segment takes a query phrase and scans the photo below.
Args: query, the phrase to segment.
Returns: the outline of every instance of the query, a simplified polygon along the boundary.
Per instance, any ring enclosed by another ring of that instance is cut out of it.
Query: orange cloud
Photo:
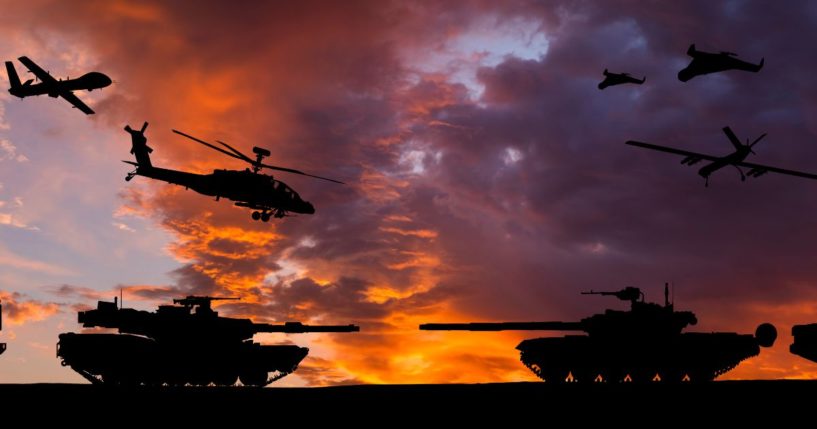
[[[60,311],[59,305],[55,303],[51,303],[27,299],[24,294],[16,293],[0,292],[0,300],[3,306],[3,321],[13,325],[21,325],[25,323],[44,320]]]

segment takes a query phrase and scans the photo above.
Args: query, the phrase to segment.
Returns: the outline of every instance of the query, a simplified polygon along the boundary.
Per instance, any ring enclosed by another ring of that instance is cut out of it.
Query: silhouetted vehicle
[[[638,288],[629,287],[616,292],[583,292],[583,294],[610,295],[631,303],[630,311],[609,310],[575,322],[525,322],[420,324],[420,330],[457,330],[480,331],[529,330],[583,331],[588,334],[523,340],[518,346],[521,361],[538,376],[548,382],[576,381],[580,382],[623,381],[642,382],[659,381],[671,382],[692,381],[709,381],[732,369],[741,361],[759,353],[759,346],[768,347],[774,344],[777,334],[776,329],[769,323],[760,324],[754,335],[730,333],[682,333],[683,328],[698,323],[694,313],[687,311],[675,311],[668,298],[668,289],[665,287],[665,304],[645,303],[643,294]]]
[[[792,327],[793,342],[790,346],[790,352],[794,354],[815,362],[817,362],[817,324],[809,324],[805,325],[796,325]]]
[[[72,93],[77,90],[86,90],[91,91],[109,86],[113,81],[103,73],[91,72],[74,79],[59,80],[54,78],[26,56],[17,58],[41,83],[32,84],[34,78],[22,83],[19,78],[12,62],[5,62],[11,87],[8,92],[17,97],[22,98],[47,94],[51,97],[61,97],[86,114],[94,114],[93,110]]]
[[[77,320],[87,328],[117,328],[119,333],[65,333],[58,335],[57,356],[62,359],[62,365],[70,367],[94,384],[135,385],[233,385],[238,378],[244,386],[264,386],[294,371],[308,352],[307,348],[294,345],[263,345],[251,341],[255,333],[356,332],[360,327],[353,325],[304,325],[298,322],[290,322],[280,325],[253,322],[247,319],[221,317],[211,307],[212,301],[238,298],[225,298],[190,296],[182,299],[174,299],[174,305],[161,305],[155,313],[118,307],[116,298],[113,302],[98,301],[97,309],[79,312]]]
[[[684,83],[695,77],[701,75],[730,70],[740,70],[754,72],[760,71],[764,64],[765,59],[761,59],[760,63],[756,65],[735,58],[737,54],[729,52],[709,53],[696,50],[695,46],[693,43],[687,51],[687,55],[693,58],[690,64],[678,73],[678,79]]]
[[[6,344],[4,343],[0,343],[0,355],[4,354],[3,353],[6,349]],[[2,306],[0,302],[0,330],[2,330]]]
[[[817,175],[803,172],[743,161],[750,154],[755,154],[753,147],[766,136],[765,132],[750,144],[747,137],[746,144],[742,144],[732,130],[727,126],[722,129],[735,148],[735,152],[722,156],[714,156],[658,145],[636,141],[628,141],[624,144],[684,156],[680,164],[691,166],[703,160],[711,161],[699,169],[698,174],[705,179],[705,184],[708,188],[709,176],[716,171],[724,167],[731,166],[735,167],[740,175],[741,181],[745,181],[746,176],[757,178],[769,172],[804,178],[817,179]],[[741,167],[750,169],[745,175]]]
[[[176,130],[172,132],[186,137],[217,151],[250,164],[253,170],[216,170],[211,174],[198,174],[152,166],[149,154],[153,151],[148,145],[144,132],[149,123],[145,122],[141,130],[135,130],[126,125],[125,130],[131,134],[132,140],[131,153],[135,155],[136,162],[123,161],[137,168],[126,175],[126,181],[130,181],[134,176],[138,175],[179,185],[205,195],[212,196],[217,200],[223,197],[236,202],[236,206],[254,209],[252,219],[267,222],[271,217],[282,218],[290,213],[307,214],[314,214],[315,210],[312,204],[301,199],[297,192],[280,180],[275,180],[272,176],[259,173],[260,169],[267,169],[287,172],[335,182],[343,183],[332,179],[316,176],[292,169],[263,164],[262,159],[270,155],[268,150],[257,147],[252,148],[257,158],[251,159],[237,150],[223,142],[218,141],[226,150]]]
[[[646,80],[646,75],[643,79],[639,80],[633,77],[628,73],[610,73],[606,68],[602,74],[606,77],[603,81],[598,84],[598,88],[602,90],[610,86],[618,85],[627,83],[638,84],[638,85],[643,84]]]

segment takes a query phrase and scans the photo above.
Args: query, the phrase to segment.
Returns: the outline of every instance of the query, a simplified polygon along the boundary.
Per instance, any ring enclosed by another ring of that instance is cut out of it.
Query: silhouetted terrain
[[[323,421],[392,427],[396,423],[438,423],[442,421],[479,421],[486,418],[507,422],[539,421],[543,425],[568,420],[653,423],[655,418],[667,420],[720,421],[791,418],[808,415],[817,389],[817,381],[787,381],[734,381],[673,385],[663,384],[637,385],[633,384],[551,385],[539,382],[482,384],[410,385],[361,385],[315,388],[160,388],[126,389],[101,386],[60,384],[0,385],[0,408],[10,417],[16,409],[35,407],[50,418],[62,416],[72,423],[79,422],[96,426],[118,420],[177,421],[188,424],[198,422],[212,423],[213,419],[264,421],[268,422],[297,420],[305,423]]]

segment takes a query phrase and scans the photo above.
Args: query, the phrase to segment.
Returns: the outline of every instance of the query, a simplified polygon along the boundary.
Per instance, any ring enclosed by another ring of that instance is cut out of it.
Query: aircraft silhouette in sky
[[[109,86],[113,81],[105,74],[98,72],[91,72],[74,79],[56,79],[26,56],[17,58],[30,72],[34,74],[39,83],[33,83],[36,79],[29,79],[22,83],[11,61],[5,62],[9,80],[11,87],[8,92],[17,97],[22,98],[47,94],[51,97],[61,97],[86,114],[94,114],[93,110],[78,98],[72,91],[85,90],[91,91]]]
[[[709,176],[716,171],[727,166],[734,166],[739,172],[743,182],[747,176],[756,178],[769,172],[782,174],[812,179],[817,179],[817,174],[807,173],[765,165],[745,162],[745,158],[750,154],[756,154],[752,149],[767,134],[763,134],[751,143],[747,138],[746,145],[742,143],[728,126],[722,129],[735,148],[735,152],[720,157],[637,141],[627,141],[625,144],[679,155],[686,157],[680,163],[686,165],[693,165],[703,160],[712,161],[703,167],[698,172],[706,181],[704,186],[708,186]],[[745,175],[741,167],[750,169]]]
[[[606,77],[603,81],[598,84],[598,88],[601,90],[605,89],[606,87],[623,84],[629,83],[641,85],[646,81],[646,77],[640,80],[633,77],[628,73],[615,73],[609,72],[606,68],[602,74]]]
[[[696,50],[695,46],[693,43],[687,51],[687,55],[693,58],[690,64],[678,73],[678,79],[684,83],[695,77],[701,75],[730,70],[740,70],[754,72],[760,71],[764,64],[765,59],[761,59],[760,63],[756,65],[748,62],[737,59],[735,53],[723,51],[719,53],[709,53]]]
[[[137,161],[122,161],[137,168],[126,175],[126,181],[130,181],[136,176],[142,176],[182,186],[204,195],[213,196],[218,200],[222,197],[234,201],[236,206],[248,208],[254,210],[251,216],[253,220],[269,221],[272,217],[280,218],[294,214],[315,214],[315,208],[310,202],[303,200],[295,190],[283,182],[261,172],[261,170],[280,171],[340,183],[344,183],[333,179],[308,174],[295,169],[265,164],[261,161],[272,154],[266,149],[254,146],[253,151],[257,158],[252,159],[226,143],[217,141],[220,147],[177,130],[173,132],[226,155],[248,163],[253,169],[235,170],[217,169],[211,174],[200,174],[157,167],[152,164],[149,154],[154,150],[147,145],[147,139],[144,134],[148,125],[146,121],[140,130],[126,126],[125,130],[132,136],[132,153]]]

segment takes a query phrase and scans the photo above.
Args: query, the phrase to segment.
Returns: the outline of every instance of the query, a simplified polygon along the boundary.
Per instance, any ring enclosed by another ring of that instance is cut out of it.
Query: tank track
[[[80,368],[72,367],[73,370],[94,385],[118,385],[121,383],[112,383],[104,381],[101,375],[96,375],[86,370]],[[275,371],[272,376],[269,376],[266,381],[258,385],[252,386],[246,386],[249,387],[259,387],[257,388],[265,387],[278,380],[292,373],[294,369],[291,371]],[[198,384],[186,383],[183,385],[200,386],[208,386],[213,383],[203,384]],[[148,385],[143,382],[139,382],[132,385],[136,386],[143,386]],[[221,387],[228,387],[237,385],[237,381],[229,385],[221,385]],[[162,385],[171,385],[171,383],[162,383]]]
[[[620,382],[631,382],[640,383],[658,381],[669,383],[678,382],[703,382],[712,380],[735,368],[738,364],[744,360],[754,356],[754,355],[731,359],[728,360],[724,359],[720,362],[717,368],[713,368],[703,373],[700,372],[696,375],[690,372],[686,373],[682,371],[683,375],[677,380],[669,380],[662,377],[662,372],[667,373],[659,369],[652,375],[642,375],[625,374],[622,379],[612,380],[606,379],[604,374],[605,370],[580,371],[586,374],[591,374],[592,379],[577,376],[574,371],[579,372],[578,368],[572,369],[567,367],[560,371],[553,371],[562,375],[553,380],[554,376],[547,374],[547,371],[534,362],[532,362],[525,352],[520,352],[520,358],[521,362],[538,377],[544,381],[549,382],[563,383],[570,382],[607,382],[611,381]],[[597,377],[601,374],[601,378]],[[658,378],[654,377],[658,374]]]

